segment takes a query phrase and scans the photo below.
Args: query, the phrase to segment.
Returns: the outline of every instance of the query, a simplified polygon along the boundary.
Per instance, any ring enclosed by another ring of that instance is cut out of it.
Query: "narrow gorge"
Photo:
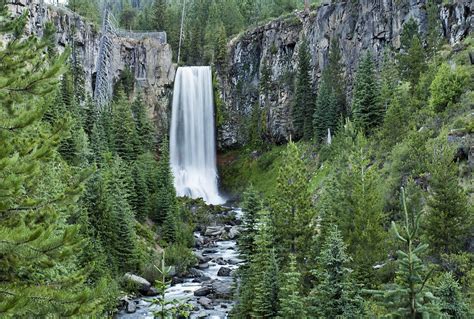
[[[474,1],[467,0],[0,0],[0,318],[61,317],[137,319],[142,318],[181,319],[274,318],[296,319],[371,318],[470,318],[474,316],[474,37]]]

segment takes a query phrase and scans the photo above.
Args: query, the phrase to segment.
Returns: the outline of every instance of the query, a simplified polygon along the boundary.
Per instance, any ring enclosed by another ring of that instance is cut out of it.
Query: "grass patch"
[[[283,164],[282,152],[286,146],[274,146],[268,151],[263,153],[255,154],[248,150],[233,150],[219,155],[219,171],[222,190],[227,193],[239,197],[248,185],[252,184],[267,197],[273,193],[275,186],[279,167]]]

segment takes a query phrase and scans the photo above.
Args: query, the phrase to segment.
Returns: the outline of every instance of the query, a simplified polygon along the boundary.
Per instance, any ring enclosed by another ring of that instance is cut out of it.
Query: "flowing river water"
[[[166,299],[171,300],[176,299],[191,304],[193,309],[189,318],[194,319],[200,318],[213,319],[223,319],[228,318],[228,315],[234,304],[232,300],[233,293],[234,279],[232,275],[242,262],[239,256],[236,240],[220,240],[195,231],[194,235],[197,242],[209,242],[206,244],[201,245],[193,251],[201,262],[192,270],[189,277],[179,278],[182,282],[170,285],[166,291]],[[152,303],[154,297],[143,297],[132,300],[137,305],[135,313],[127,313],[125,309],[121,310],[116,317],[122,319],[154,318],[153,313],[159,310],[159,306]],[[232,273],[225,276],[217,275],[222,267],[229,269]],[[242,213],[240,209],[232,209],[238,221],[241,217]],[[231,227],[236,227],[229,225],[221,225],[214,228],[221,227],[228,230]]]

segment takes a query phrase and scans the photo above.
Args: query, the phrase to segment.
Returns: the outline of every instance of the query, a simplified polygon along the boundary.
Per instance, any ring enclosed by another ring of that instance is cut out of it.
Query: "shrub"
[[[196,258],[190,249],[182,245],[176,244],[166,247],[166,253],[167,259],[166,261],[168,266],[175,266],[178,273],[182,273],[187,271],[190,267],[196,264]]]
[[[449,106],[457,102],[467,84],[468,78],[468,74],[464,67],[452,67],[446,63],[443,63],[439,68],[433,81],[430,86],[430,90],[431,96],[429,102],[431,107],[437,112],[442,112]]]

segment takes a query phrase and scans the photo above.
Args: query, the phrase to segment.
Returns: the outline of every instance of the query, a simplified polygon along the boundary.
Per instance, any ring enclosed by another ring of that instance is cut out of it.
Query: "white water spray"
[[[174,184],[178,196],[187,196],[193,198],[203,198],[208,204],[222,204],[225,200],[218,194],[218,189],[215,150],[215,133],[211,67],[180,67],[177,71],[174,86],[170,138],[170,162],[172,171],[174,175]]]

